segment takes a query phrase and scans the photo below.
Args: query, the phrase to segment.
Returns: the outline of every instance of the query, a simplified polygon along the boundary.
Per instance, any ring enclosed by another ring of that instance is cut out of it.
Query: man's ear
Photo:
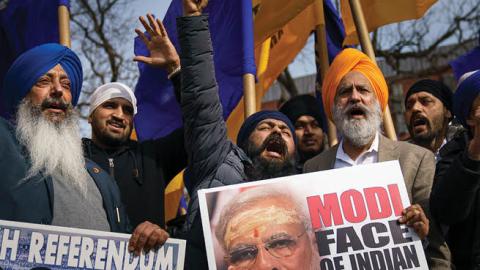
[[[452,116],[452,112],[451,114],[450,110],[446,109],[445,115],[447,118],[451,120],[453,117]]]
[[[89,124],[93,123],[92,122],[92,115],[90,114],[87,119]]]

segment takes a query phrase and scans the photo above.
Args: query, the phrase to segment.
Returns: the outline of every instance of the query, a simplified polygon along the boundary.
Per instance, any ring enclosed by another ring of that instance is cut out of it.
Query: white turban
[[[90,110],[89,114],[91,115],[96,108],[103,103],[108,100],[114,98],[119,98],[117,97],[123,98],[127,100],[132,104],[134,111],[134,116],[137,112],[137,101],[133,92],[129,87],[122,83],[116,82],[112,82],[103,85],[97,88],[93,93],[90,98]]]

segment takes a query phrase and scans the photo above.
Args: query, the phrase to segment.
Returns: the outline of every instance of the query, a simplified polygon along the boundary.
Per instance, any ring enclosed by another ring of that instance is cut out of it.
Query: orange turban
[[[368,80],[373,88],[382,111],[384,111],[388,103],[388,87],[384,77],[381,71],[373,61],[366,55],[358,50],[350,48],[345,49],[336,56],[325,77],[322,88],[322,98],[325,111],[328,118],[333,121],[332,108],[338,85],[344,76],[351,71],[357,71],[363,74]]]

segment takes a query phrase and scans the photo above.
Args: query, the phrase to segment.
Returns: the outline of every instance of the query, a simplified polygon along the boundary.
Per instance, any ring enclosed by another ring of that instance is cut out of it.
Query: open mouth
[[[285,142],[283,140],[280,135],[276,134],[275,134],[266,139],[264,143],[264,148],[267,156],[274,158],[283,158],[285,155],[287,151]]]
[[[366,117],[366,113],[364,109],[358,107],[354,107],[348,111],[348,115],[352,118],[364,118]]]
[[[428,119],[422,116],[416,116],[418,117],[414,117],[411,121],[411,125],[414,133],[420,133],[426,130],[429,124]]]
[[[67,109],[67,105],[65,103],[61,102],[44,102],[46,103],[42,104],[42,109],[44,110],[48,110],[55,113],[65,113]]]
[[[422,118],[417,118],[413,121],[413,125],[414,127],[418,126],[422,126],[427,124],[427,123],[426,119]]]

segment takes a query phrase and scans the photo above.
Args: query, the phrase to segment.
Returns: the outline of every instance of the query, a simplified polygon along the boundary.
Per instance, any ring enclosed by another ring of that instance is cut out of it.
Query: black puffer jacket
[[[469,138],[467,132],[463,132],[445,145],[440,151],[440,159],[437,164],[434,184],[430,200],[432,213],[439,222],[450,226],[447,235],[447,242],[452,253],[453,262],[458,269],[464,270],[480,270],[480,161],[471,160],[468,156],[467,149]]]
[[[240,148],[227,139],[226,126],[222,116],[222,109],[218,93],[218,88],[215,78],[212,48],[208,23],[208,16],[182,17],[177,19],[177,24],[181,49],[182,83],[181,104],[184,121],[186,148],[188,159],[191,199],[188,212],[187,221],[184,227],[181,237],[187,240],[185,269],[208,269],[206,254],[198,201],[197,191],[201,189],[245,182],[244,166],[251,164],[250,160]]]
[[[141,142],[129,141],[122,147],[113,151],[108,151],[101,148],[96,145],[89,139],[83,138],[84,155],[95,162],[111,175],[116,181],[120,189],[122,201],[125,205],[131,224],[134,228],[140,223],[144,221],[149,221],[159,225],[165,228],[164,211],[164,191],[170,180],[186,166],[187,160],[186,154],[184,150],[184,144],[183,129],[178,129],[167,136],[163,138]]]

